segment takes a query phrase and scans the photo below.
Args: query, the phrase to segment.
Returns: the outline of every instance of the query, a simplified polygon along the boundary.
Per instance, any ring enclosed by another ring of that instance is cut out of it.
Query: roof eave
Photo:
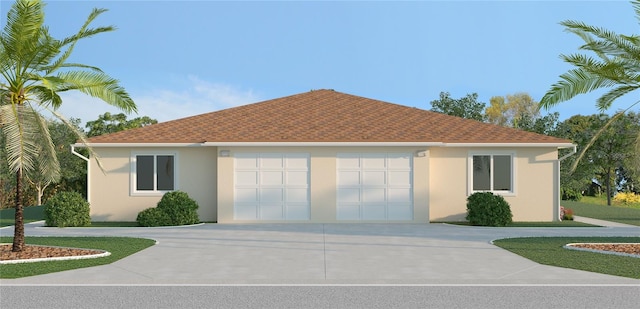
[[[85,146],[96,147],[114,148],[123,147],[235,147],[274,147],[293,146],[302,147],[325,146],[330,147],[343,146],[363,147],[367,146],[388,147],[464,147],[469,148],[492,147],[522,147],[533,148],[531,147],[572,148],[576,144],[568,143],[551,143],[547,142],[539,143],[456,143],[430,142],[202,142],[200,143],[88,143],[90,144],[76,143],[72,145],[75,147],[87,147]]]

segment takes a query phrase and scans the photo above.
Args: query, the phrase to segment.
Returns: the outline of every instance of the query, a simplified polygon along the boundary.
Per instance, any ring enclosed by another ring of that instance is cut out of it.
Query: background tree
[[[636,166],[633,162],[637,156],[633,143],[640,130],[640,117],[634,113],[629,113],[617,118],[595,140],[593,146],[586,150],[584,158],[575,164],[575,168],[571,169],[571,165],[564,164],[561,168],[562,175],[561,179],[563,187],[583,191],[595,180],[604,187],[608,205],[611,205],[611,198],[616,191],[621,190],[625,183],[631,184],[635,182],[634,178],[638,174]],[[559,127],[559,132],[562,137],[573,140],[581,151],[590,143],[593,138],[612,117],[604,114],[598,114],[587,116],[576,115],[564,121]],[[568,157],[570,163],[578,157]]]
[[[615,100],[627,94],[640,88],[640,35],[622,35],[603,28],[591,26],[579,21],[568,20],[561,22],[566,31],[576,34],[585,42],[579,49],[587,54],[576,53],[567,55],[561,53],[560,58],[575,67],[560,76],[560,81],[551,86],[541,100],[540,105],[545,108],[549,108],[557,104],[571,99],[578,95],[588,93],[598,89],[609,89],[597,99],[596,105],[600,111],[608,110]],[[619,117],[623,116],[625,112],[617,114],[602,126],[601,130],[597,132],[579,155],[578,160],[586,156],[586,151],[597,139],[599,135]],[[640,1],[631,1],[637,20],[640,21]],[[636,101],[629,106],[625,111],[627,111],[640,102]]]
[[[94,19],[107,10],[94,9],[76,34],[60,40],[53,38],[44,22],[43,2],[35,0],[16,0],[8,12],[5,26],[0,35],[0,122],[0,128],[5,140],[6,156],[10,172],[15,175],[16,183],[14,240],[12,250],[16,252],[22,251],[24,247],[24,229],[22,191],[24,175],[34,172],[39,174],[44,179],[54,179],[60,175],[60,168],[47,124],[39,111],[46,110],[74,130],[67,120],[55,110],[63,104],[59,93],[75,90],[100,99],[127,112],[137,111],[133,101],[117,81],[96,67],[75,63],[68,61],[77,42],[97,34],[114,30],[113,27],[88,28]],[[81,141],[85,141],[84,135],[80,132],[75,131]]]
[[[99,116],[97,120],[87,122],[85,127],[88,129],[87,136],[90,137],[121,131],[134,128],[138,128],[157,123],[158,121],[147,116],[139,117],[129,120],[127,120],[127,116],[123,113],[117,114],[112,114],[107,112]]]
[[[520,122],[524,119],[529,122],[535,122],[538,118],[540,116],[538,103],[527,93],[518,93],[504,97],[500,96],[495,96],[490,99],[489,107],[486,108],[485,113],[488,122],[503,126],[507,126],[516,128],[520,128]]]
[[[433,111],[459,117],[481,121],[484,121],[485,117],[483,113],[486,104],[481,102],[477,102],[478,94],[476,93],[468,94],[464,97],[459,99],[452,99],[449,92],[440,92],[440,96],[439,100],[435,100],[430,102]]]

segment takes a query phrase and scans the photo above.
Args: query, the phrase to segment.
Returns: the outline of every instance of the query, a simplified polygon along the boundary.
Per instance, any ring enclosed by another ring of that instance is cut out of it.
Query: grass
[[[562,247],[568,243],[585,242],[611,243],[615,242],[624,243],[636,242],[634,243],[640,243],[640,237],[534,237],[530,238],[519,238],[503,239],[494,241],[495,245],[538,263],[546,265],[568,268],[612,275],[640,279],[640,258],[620,256],[591,252],[587,252],[565,249]]]
[[[573,201],[562,201],[562,205],[566,208],[572,209],[575,215],[585,217],[634,225],[640,226],[640,209],[625,207],[609,206],[587,203],[584,201],[577,202]]]
[[[27,223],[37,221],[44,220],[44,206],[29,206],[23,208],[23,214],[24,222]],[[0,227],[14,225],[15,215],[15,208],[8,208],[6,209],[0,209]]]
[[[110,252],[111,256],[91,259],[54,261],[14,264],[0,264],[0,278],[7,279],[24,277],[44,274],[68,270],[109,264],[156,244],[154,240],[149,239],[122,237],[25,237],[25,244],[44,245],[105,250]],[[0,237],[0,242],[5,243],[12,243],[12,237]]]

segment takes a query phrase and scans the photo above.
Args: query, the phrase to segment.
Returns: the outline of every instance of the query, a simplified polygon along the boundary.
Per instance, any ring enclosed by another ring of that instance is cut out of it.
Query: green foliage
[[[472,225],[489,226],[505,226],[512,222],[512,213],[509,205],[502,196],[496,195],[490,192],[478,192],[471,195],[467,198],[467,214],[466,218]]]
[[[44,214],[46,226],[69,227],[74,227],[89,226],[91,222],[89,204],[78,192],[59,192],[47,201],[44,206]]]
[[[148,208],[138,213],[136,220],[140,226],[150,227],[155,226],[168,226],[172,225],[171,221],[172,221],[168,214],[162,210],[154,207],[155,208]]]
[[[485,113],[488,122],[503,126],[507,126],[516,128],[520,128],[520,122],[524,121],[528,123],[536,121],[540,116],[538,103],[527,93],[517,93],[513,95],[508,95],[505,97],[499,96],[495,96],[490,99],[490,105],[486,108]]]
[[[578,201],[582,198],[582,194],[577,190],[570,188],[563,188],[565,187],[561,188],[561,199],[564,200],[574,201]]]
[[[195,224],[200,222],[197,211],[198,207],[199,207],[196,201],[190,198],[186,192],[180,191],[166,192],[158,203],[156,208],[148,208],[139,213],[137,219],[138,223],[142,226],[154,226],[177,225],[184,225]]]
[[[87,122],[85,127],[89,130],[86,136],[91,137],[111,133],[117,132],[129,129],[138,128],[157,123],[158,121],[147,116],[134,118],[135,119],[128,120],[126,115],[122,113],[118,114],[112,114],[108,112],[107,113],[100,115],[97,120]]]
[[[483,111],[485,107],[485,103],[477,102],[478,95],[477,93],[469,94],[462,98],[458,99],[452,99],[449,92],[440,92],[440,100],[435,100],[430,102],[433,111],[459,117],[481,121],[484,121],[485,117]]]

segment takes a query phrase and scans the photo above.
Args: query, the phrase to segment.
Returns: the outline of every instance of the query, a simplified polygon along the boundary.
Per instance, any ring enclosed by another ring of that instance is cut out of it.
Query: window
[[[133,192],[140,193],[146,193],[163,192],[175,190],[175,155],[171,154],[140,154],[132,156],[133,163],[132,166],[132,176]]]
[[[514,154],[471,154],[469,159],[470,167],[469,177],[471,178],[470,183],[470,193],[481,191],[486,191],[500,193],[514,193],[514,174],[512,160]]]

